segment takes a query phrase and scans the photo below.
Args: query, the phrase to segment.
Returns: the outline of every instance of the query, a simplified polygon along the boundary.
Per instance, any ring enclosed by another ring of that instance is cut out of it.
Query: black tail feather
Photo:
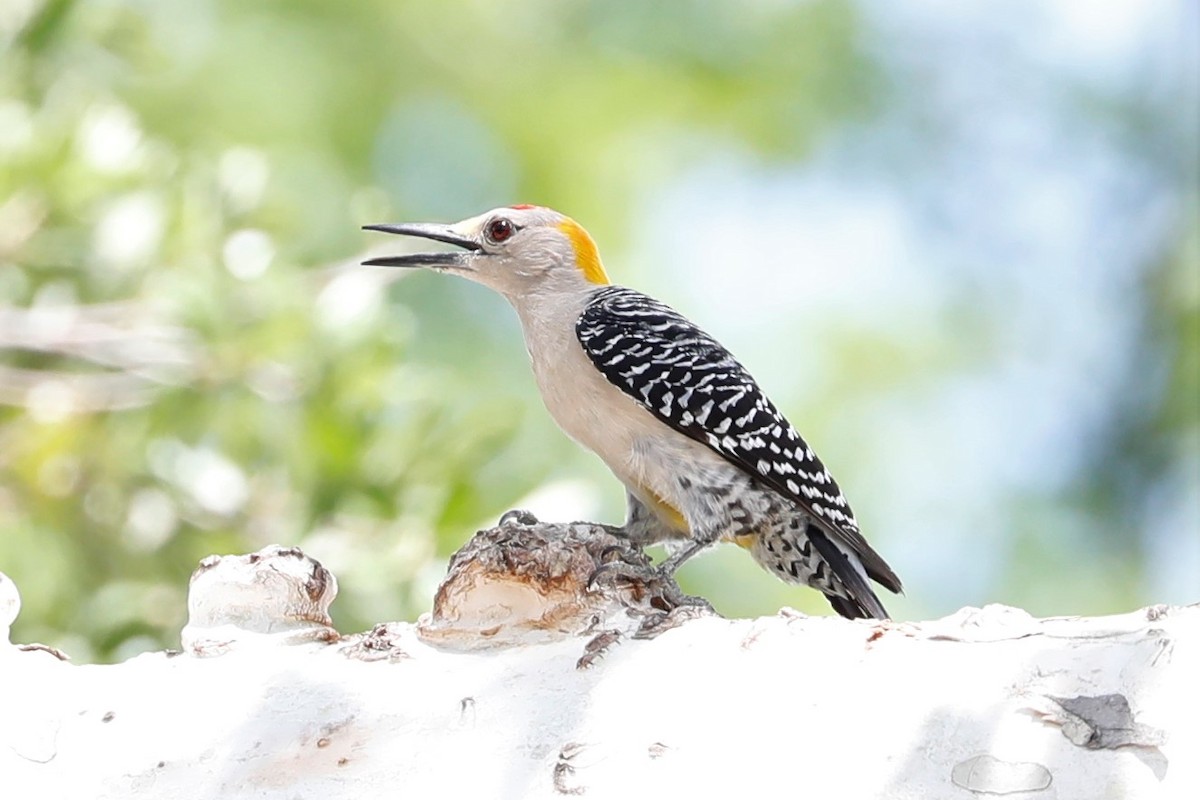
[[[836,578],[850,598],[846,598],[830,593],[825,594],[835,612],[848,619],[870,618],[881,619],[890,619],[888,614],[864,575],[851,564],[845,553],[834,544],[818,526],[810,524],[806,532],[820,554],[829,565],[832,577]]]
[[[861,605],[834,594],[826,594],[825,596],[834,610],[841,616],[847,619],[868,619],[872,617]]]

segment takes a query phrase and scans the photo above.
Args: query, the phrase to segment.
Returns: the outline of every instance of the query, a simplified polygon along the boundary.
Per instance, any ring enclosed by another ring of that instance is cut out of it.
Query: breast
[[[574,337],[569,340],[557,343],[550,358],[531,358],[534,374],[547,409],[562,430],[581,445],[599,455],[621,478],[627,477],[632,465],[628,464],[634,438],[646,432],[647,423],[654,421],[648,413],[606,380],[586,358]]]
[[[709,449],[673,431],[609,381],[586,356],[575,334],[575,323],[584,306],[564,301],[535,308],[518,308],[534,375],[547,409],[560,428],[579,444],[597,454],[627,487],[651,489],[662,501],[679,505],[678,487],[674,479],[674,464],[717,458]],[[690,453],[684,462],[671,458],[681,447]]]

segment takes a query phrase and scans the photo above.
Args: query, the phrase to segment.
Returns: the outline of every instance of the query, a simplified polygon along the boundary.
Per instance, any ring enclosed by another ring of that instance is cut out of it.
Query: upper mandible
[[[463,248],[460,252],[417,253],[369,259],[364,264],[380,266],[419,267],[449,271],[490,287],[509,297],[520,297],[534,293],[589,292],[610,283],[594,241],[585,229],[572,219],[552,209],[530,204],[498,208],[453,224],[413,223],[369,225],[367,229],[440,241]]]

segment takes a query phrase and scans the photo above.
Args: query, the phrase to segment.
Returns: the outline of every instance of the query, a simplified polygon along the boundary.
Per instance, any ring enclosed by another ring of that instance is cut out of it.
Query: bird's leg
[[[589,590],[605,584],[613,585],[620,580],[634,586],[639,586],[651,593],[650,605],[657,610],[660,617],[674,616],[677,609],[694,607],[704,612],[711,612],[712,608],[704,599],[685,594],[673,578],[674,571],[684,561],[712,542],[691,542],[686,548],[656,567],[646,559],[635,562],[623,558],[603,564],[594,571],[588,582]],[[647,623],[642,626],[645,630],[655,629],[656,625]]]
[[[672,577],[684,562],[711,545],[719,538],[720,528],[715,526],[708,526],[694,532],[692,538],[681,548],[659,565],[658,569],[664,577]]]
[[[630,541],[643,547],[677,538],[683,534],[666,525],[634,492],[626,489],[627,507],[626,519],[623,528],[624,534]]]
[[[636,564],[623,560],[606,563],[598,568],[589,581],[589,587],[596,585],[599,579],[624,578],[631,582],[647,583],[664,581],[669,584],[674,584],[673,576],[682,564],[717,540],[723,528],[722,524],[711,524],[696,528],[689,539],[674,553],[656,567],[651,566],[648,561]],[[635,520],[635,502],[644,510],[643,506],[630,494],[630,521],[627,526]],[[644,524],[644,519],[638,520],[639,524]],[[677,592],[680,598],[687,596]]]

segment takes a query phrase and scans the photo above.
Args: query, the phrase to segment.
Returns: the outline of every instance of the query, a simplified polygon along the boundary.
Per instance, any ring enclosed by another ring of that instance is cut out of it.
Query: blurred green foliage
[[[367,241],[360,224],[401,219],[458,219],[498,205],[530,201],[561,208],[587,224],[612,263],[629,247],[632,211],[712,148],[730,145],[768,167],[801,163],[835,132],[867,131],[895,90],[881,63],[869,53],[857,5],[836,0],[765,4],[608,2],[440,3],[190,0],[0,0],[0,403],[0,566],[21,588],[25,607],[13,638],[57,643],[81,660],[112,659],[174,643],[184,618],[187,577],[203,555],[249,551],[269,542],[298,543],[333,569],[342,585],[334,613],[341,630],[359,630],[381,619],[412,618],[427,608],[446,557],[474,531],[546,481],[579,477],[598,486],[606,519],[619,520],[621,493],[610,477],[553,429],[529,380],[515,321],[503,303],[477,287],[427,276],[405,278],[355,266]],[[1170,391],[1136,416],[1162,436],[1195,435],[1196,298],[1170,286],[1195,265],[1195,227],[1178,248],[1179,267],[1148,273],[1155,320],[1145,346],[1176,358]],[[747,559],[721,554],[695,567],[688,588],[719,594],[729,613],[762,613],[784,602],[819,612],[820,598],[767,581]],[[1099,478],[1079,490],[1099,505],[1112,500]],[[869,340],[856,358],[892,365]],[[1140,600],[1132,577],[1114,605]],[[851,329],[833,346],[856,352]],[[634,284],[630,269],[609,269]]]

